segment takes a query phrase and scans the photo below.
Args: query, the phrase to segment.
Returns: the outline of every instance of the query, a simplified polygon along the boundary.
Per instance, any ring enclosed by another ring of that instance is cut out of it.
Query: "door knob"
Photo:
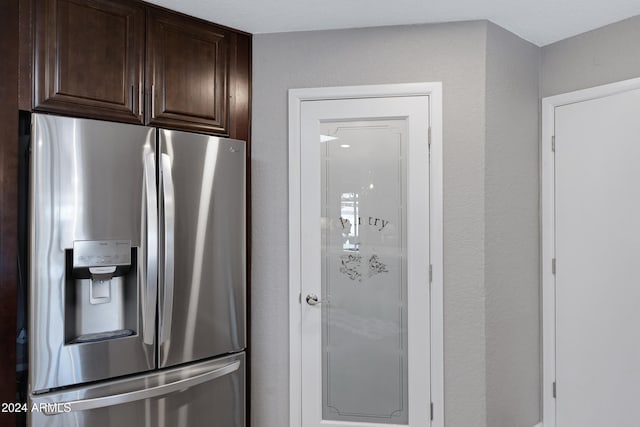
[[[306,303],[312,306],[318,305],[322,303],[322,301],[319,301],[317,296],[314,294],[308,294],[306,297]]]

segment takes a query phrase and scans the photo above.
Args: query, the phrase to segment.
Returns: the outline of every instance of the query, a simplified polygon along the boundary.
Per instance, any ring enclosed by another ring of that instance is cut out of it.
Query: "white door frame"
[[[556,354],[555,332],[556,328],[555,283],[552,262],[555,256],[555,158],[552,149],[552,143],[555,132],[555,108],[560,106],[604,97],[640,88],[640,78],[628,80],[543,98],[542,103],[541,162],[541,216],[542,250],[541,260],[543,334],[543,423],[545,427],[556,427],[556,402],[553,396],[553,386],[556,376],[555,364]]]
[[[355,98],[418,96],[428,96],[429,103],[431,134],[430,169],[430,247],[432,270],[432,280],[430,294],[431,329],[430,356],[431,388],[431,399],[434,407],[432,427],[444,427],[444,382],[443,291],[443,213],[442,82],[338,87],[289,89],[289,325],[289,349],[290,427],[302,427],[301,316],[301,224],[300,195],[301,187],[301,152],[300,148],[301,134],[301,105],[302,101],[321,100],[331,100]]]

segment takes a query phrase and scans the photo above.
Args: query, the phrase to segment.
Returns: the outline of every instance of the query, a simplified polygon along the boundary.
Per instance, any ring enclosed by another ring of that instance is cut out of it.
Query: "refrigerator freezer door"
[[[159,366],[165,367],[241,350],[245,347],[245,283],[246,279],[245,242],[245,144],[241,141],[175,131],[159,130],[161,156],[163,165],[161,177],[161,204],[165,226],[175,224],[172,234],[166,231],[162,242],[164,271],[173,267],[173,274],[160,273],[160,343]]]
[[[30,222],[30,351],[30,389],[34,392],[155,369],[155,329],[157,253],[157,204],[155,155],[156,147],[156,129],[146,127],[34,114],[32,136]]]
[[[70,390],[46,394],[35,397],[29,402],[31,427],[136,427],[145,426],[202,427],[214,425],[218,427],[245,427],[245,376],[244,353],[141,376]]]

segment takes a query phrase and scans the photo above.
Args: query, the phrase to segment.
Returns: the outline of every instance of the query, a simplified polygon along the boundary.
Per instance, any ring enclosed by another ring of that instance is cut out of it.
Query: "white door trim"
[[[543,330],[543,422],[545,427],[556,427],[556,402],[553,396],[553,383],[556,377],[555,366],[556,353],[555,332],[556,323],[555,318],[556,313],[555,300],[555,277],[552,270],[552,261],[555,257],[555,191],[554,187],[555,177],[555,161],[552,149],[552,138],[555,132],[555,108],[560,106],[604,97],[640,88],[640,78],[628,80],[544,98],[542,100],[541,165],[541,197],[540,197],[542,245],[541,263]]]
[[[442,83],[438,82],[341,87],[289,89],[289,304],[289,333],[290,355],[289,366],[290,408],[290,427],[301,427],[302,423],[301,322],[300,286],[301,282],[301,213],[300,209],[301,191],[300,149],[301,133],[300,123],[301,117],[301,105],[302,101],[377,97],[428,96],[430,105],[431,143],[430,168],[430,243],[431,263],[433,267],[430,299],[431,311],[431,340],[430,345],[431,399],[434,407],[432,427],[444,427],[444,383],[443,290],[443,214]]]

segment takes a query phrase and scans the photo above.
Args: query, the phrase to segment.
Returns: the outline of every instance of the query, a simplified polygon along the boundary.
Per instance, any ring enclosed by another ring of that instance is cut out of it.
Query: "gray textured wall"
[[[255,35],[253,43],[252,170],[252,365],[252,427],[286,427],[288,423],[288,302],[287,89],[292,88],[432,81],[442,81],[444,92],[444,189],[445,409],[447,427],[482,427],[486,425],[484,250],[484,208],[485,70],[486,22],[459,23],[346,30]]]
[[[640,15],[632,18],[616,23],[570,38],[542,47],[541,80],[541,97],[548,96],[633,78],[640,77]]]
[[[286,427],[288,423],[287,130],[287,88],[430,81],[444,82],[445,370],[446,427],[530,427],[538,421],[540,410],[540,332],[538,270],[538,94],[546,96],[640,76],[640,16],[543,47],[539,49],[489,22],[474,22],[332,31],[258,35],[254,36],[253,137],[252,168],[253,177],[252,354],[252,427]]]
[[[540,356],[539,275],[539,222],[538,217],[539,195],[539,170],[538,103],[540,48],[489,22],[487,36],[486,131],[485,160],[485,254],[487,401],[487,425],[491,427],[532,427],[541,419],[540,390],[541,361]]]

